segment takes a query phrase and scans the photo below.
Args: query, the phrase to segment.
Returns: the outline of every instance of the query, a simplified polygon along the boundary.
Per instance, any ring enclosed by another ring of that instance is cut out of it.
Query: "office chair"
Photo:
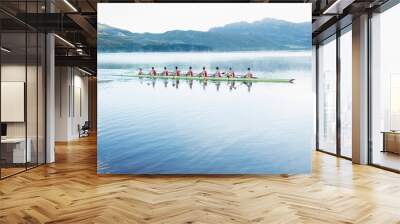
[[[89,134],[90,124],[89,126],[89,121],[85,121],[84,125],[80,127],[80,125],[78,125],[79,133],[79,138],[83,137],[87,137]]]

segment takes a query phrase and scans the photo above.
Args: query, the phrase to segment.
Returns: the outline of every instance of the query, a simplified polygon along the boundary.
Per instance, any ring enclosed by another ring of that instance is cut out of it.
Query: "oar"
[[[153,75],[150,73],[145,73],[147,74],[139,75],[138,73],[138,76],[152,76],[150,77],[162,76],[162,73],[157,73],[157,75]],[[203,77],[200,74],[202,73],[193,73],[193,76],[192,77]],[[244,76],[246,75],[239,76],[241,75],[238,75],[234,78],[247,78],[247,77]],[[177,76],[176,73],[171,73],[167,76]],[[249,79],[257,79],[260,77],[251,77],[253,78],[248,78]],[[181,76],[191,77],[189,76],[187,74],[187,73]],[[223,75],[228,74],[225,72],[220,73]],[[211,77],[218,77],[216,76],[215,75],[214,73],[213,76],[209,76]],[[295,80],[293,79],[288,82],[292,82]],[[223,78],[222,76],[221,78]]]

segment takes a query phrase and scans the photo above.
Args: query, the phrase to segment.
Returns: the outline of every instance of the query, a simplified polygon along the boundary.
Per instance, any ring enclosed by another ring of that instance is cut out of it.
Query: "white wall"
[[[69,130],[68,120],[69,112],[68,110],[69,106],[68,99],[69,101],[68,90],[70,83],[69,68],[65,67],[56,67],[55,70],[55,128],[55,141],[64,141],[68,140],[68,135]]]
[[[55,98],[55,141],[68,141],[79,138],[78,125],[83,125],[88,119],[88,77],[77,69],[72,67],[56,67]]]

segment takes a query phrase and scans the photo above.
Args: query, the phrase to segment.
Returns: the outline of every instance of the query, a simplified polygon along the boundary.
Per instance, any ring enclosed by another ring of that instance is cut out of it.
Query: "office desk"
[[[383,133],[383,148],[382,152],[390,152],[398,154],[400,154],[400,132],[398,131],[386,131],[381,133]]]
[[[8,138],[4,139],[1,139],[2,150],[1,155],[2,153],[2,158],[6,160],[7,163],[12,163],[16,164],[21,163],[31,162],[31,143],[32,143],[30,138],[27,139],[27,143],[26,152],[25,149],[25,138]]]

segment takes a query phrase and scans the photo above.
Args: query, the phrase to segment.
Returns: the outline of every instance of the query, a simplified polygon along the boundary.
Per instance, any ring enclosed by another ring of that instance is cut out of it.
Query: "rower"
[[[186,75],[189,76],[191,76],[192,78],[193,74],[192,67],[190,66],[188,71]]]
[[[200,72],[199,76],[205,77],[209,76],[207,74],[207,72],[204,66],[203,69],[201,73]]]
[[[175,72],[176,76],[180,76],[181,71],[179,70],[177,66],[175,68]]]
[[[142,68],[139,68],[138,76],[139,74],[139,76],[144,75],[144,74],[142,70]]]
[[[168,71],[166,67],[164,67],[164,71],[162,73],[163,76],[168,76]]]
[[[229,71],[227,73],[227,77],[230,78],[235,78],[235,74],[231,67],[229,67]]]
[[[250,70],[250,66],[247,70],[248,70],[246,74],[245,73],[245,78],[253,78],[253,75]]]
[[[157,73],[155,69],[153,68],[155,67],[152,67],[150,73],[150,75],[155,76],[157,75]]]
[[[221,73],[218,66],[217,68],[216,66],[216,71],[214,75],[214,77],[221,77]]]

